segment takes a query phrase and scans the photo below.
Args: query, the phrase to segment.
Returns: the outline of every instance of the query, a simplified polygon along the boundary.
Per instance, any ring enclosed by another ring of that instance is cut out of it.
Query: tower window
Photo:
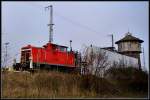
[[[122,44],[120,44],[120,49],[122,49]]]
[[[131,43],[129,43],[128,46],[128,48],[131,48]]]
[[[138,48],[140,48],[140,44],[138,44]]]

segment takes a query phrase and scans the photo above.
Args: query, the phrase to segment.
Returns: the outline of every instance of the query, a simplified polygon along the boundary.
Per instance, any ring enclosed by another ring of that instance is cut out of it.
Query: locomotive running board
[[[39,65],[43,65],[56,66],[60,66],[70,68],[74,68],[78,66],[72,66],[60,64],[54,64],[42,63],[38,63]],[[32,62],[35,64],[38,64],[36,63]]]
[[[59,71],[68,72],[76,71],[76,70],[78,67],[77,66],[73,67],[63,65],[59,64],[51,64],[41,63],[38,65],[37,63],[33,63],[33,69],[28,69],[31,70],[55,70]]]

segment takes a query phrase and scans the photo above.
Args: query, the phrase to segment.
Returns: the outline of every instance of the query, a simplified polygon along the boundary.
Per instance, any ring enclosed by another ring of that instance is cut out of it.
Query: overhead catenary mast
[[[46,9],[50,9],[50,21],[48,25],[49,27],[49,42],[53,42],[53,24],[54,26],[53,21],[53,6],[51,5],[46,7],[44,8]]]
[[[114,41],[113,34],[109,34],[109,36],[111,36],[112,48],[114,48]]]

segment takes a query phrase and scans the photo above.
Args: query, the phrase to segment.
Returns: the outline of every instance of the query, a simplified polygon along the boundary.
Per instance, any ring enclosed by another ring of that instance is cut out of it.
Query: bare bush
[[[103,77],[105,69],[109,64],[108,62],[108,58],[106,54],[106,51],[103,50],[99,48],[95,50],[94,50],[92,46],[90,47],[86,47],[83,53],[83,61],[86,62],[86,67],[85,65],[83,69],[87,69],[83,71],[88,71],[88,74],[93,74],[97,76]]]

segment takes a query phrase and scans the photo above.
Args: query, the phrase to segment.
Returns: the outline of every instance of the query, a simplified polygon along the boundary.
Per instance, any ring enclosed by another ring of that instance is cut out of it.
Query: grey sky
[[[54,43],[69,46],[69,42],[70,38],[73,42],[72,44],[74,50],[81,50],[82,46],[91,44],[102,47],[111,46],[111,38],[107,35],[114,33],[114,40],[116,41],[120,39],[129,31],[135,36],[139,38],[144,40],[143,44],[145,51],[145,55],[147,70],[149,65],[148,42],[149,32],[148,27],[149,23],[148,16],[148,9],[149,7],[148,2],[2,2],[2,52],[4,51],[4,47],[3,43],[10,42],[9,47],[9,56],[13,58],[15,54],[19,53],[20,48],[29,44],[37,46],[41,46],[48,42],[48,29],[47,25],[49,21],[49,11],[44,11],[44,7],[52,4],[54,11]],[[17,59],[20,59],[18,54]],[[142,55],[141,57],[142,61],[143,59]],[[118,47],[115,45],[116,49]],[[143,65],[143,60],[142,63]]]

